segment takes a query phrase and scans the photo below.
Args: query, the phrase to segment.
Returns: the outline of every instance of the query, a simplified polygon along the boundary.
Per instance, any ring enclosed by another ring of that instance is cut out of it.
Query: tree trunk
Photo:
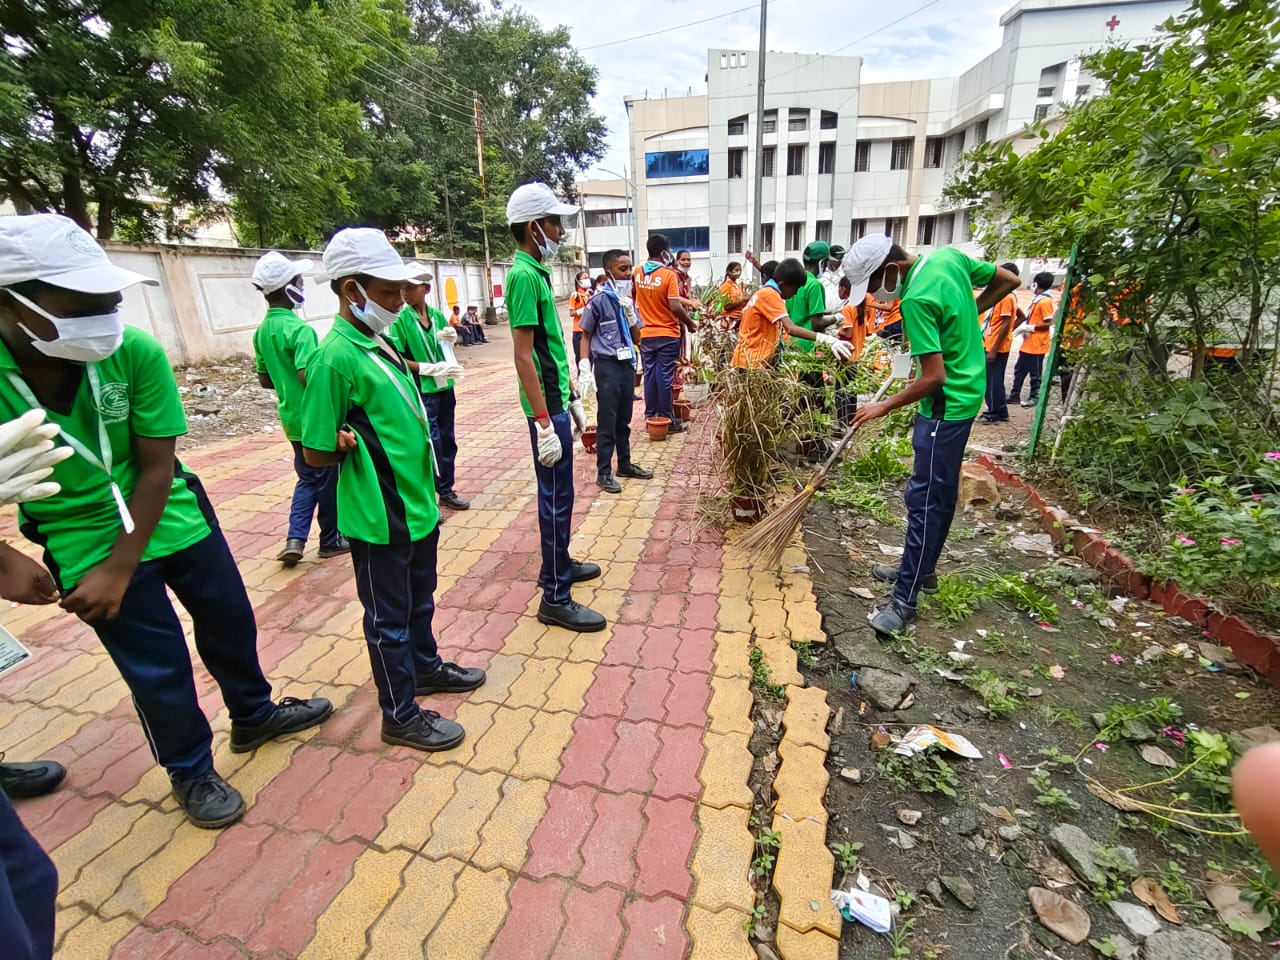
[[[115,227],[114,218],[115,201],[113,196],[105,195],[100,195],[98,206],[98,221],[97,236],[99,240],[106,241],[112,239]]]
[[[72,219],[87,231],[93,231],[93,224],[89,216],[87,205],[87,200],[82,181],[78,174],[70,170],[65,170],[62,175],[63,190],[62,205],[64,214]]]

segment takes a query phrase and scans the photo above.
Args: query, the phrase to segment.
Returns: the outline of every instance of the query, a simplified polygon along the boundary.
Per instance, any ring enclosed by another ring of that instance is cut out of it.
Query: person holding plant
[[[729,330],[737,330],[742,317],[742,311],[748,301],[741,281],[742,267],[738,261],[730,261],[727,266],[724,279],[719,287],[719,293],[723,299],[722,314],[726,322],[724,327]]]
[[[794,322],[788,310],[786,301],[804,287],[809,276],[801,262],[793,258],[780,262],[772,277],[748,300],[739,329],[739,338],[731,361],[734,367],[745,370],[776,366],[782,333],[786,333],[794,339],[827,346],[840,361],[847,361],[852,354],[852,346],[827,333],[817,333]]]
[[[958,499],[961,466],[968,437],[985,395],[986,369],[979,313],[990,309],[1018,286],[1018,277],[1005,269],[973,259],[955,248],[943,247],[922,256],[908,253],[883,234],[861,238],[847,252],[843,265],[853,300],[861,300],[871,288],[880,302],[899,302],[905,334],[919,365],[918,376],[896,395],[859,407],[852,421],[860,426],[916,401],[920,405],[913,432],[914,468],[905,493],[909,524],[900,567],[875,567],[873,577],[894,584],[892,599],[869,618],[877,634],[892,635],[908,630],[915,621],[918,593],[936,587],[936,566],[949,532]],[[975,303],[973,286],[984,286]]]
[[[648,260],[636,269],[634,276],[634,301],[642,322],[640,345],[642,361],[645,410],[646,418],[661,417],[671,418],[670,433],[681,433],[684,428],[673,412],[672,389],[680,356],[682,332],[691,332],[696,328],[680,294],[678,275],[671,267],[675,259],[671,253],[669,240],[663,234],[655,234],[647,240]]]

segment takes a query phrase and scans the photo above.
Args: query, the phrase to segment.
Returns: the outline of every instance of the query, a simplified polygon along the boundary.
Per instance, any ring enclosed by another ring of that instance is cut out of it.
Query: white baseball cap
[[[865,299],[870,276],[884,264],[892,245],[892,239],[887,235],[877,234],[863,237],[855,242],[844,255],[841,266],[844,276],[849,280],[851,288],[848,302],[856,304]]]
[[[415,279],[425,272],[425,268],[415,264],[405,263],[381,230],[373,228],[353,227],[340,230],[330,239],[323,253],[323,271],[326,279],[331,280],[363,274],[383,280],[401,282]]]
[[[56,214],[39,213],[35,214],[0,217],[0,288],[32,280],[38,280],[63,289],[90,294],[115,293],[139,283],[158,285],[159,281],[112,264],[101,246],[91,235],[69,218]]]
[[[508,224],[531,222],[549,216],[569,216],[577,214],[579,207],[561,202],[547,184],[540,182],[531,182],[520,186],[511,194],[506,207],[506,215]]]
[[[409,282],[418,285],[429,285],[433,283],[433,280],[431,268],[426,265],[419,263],[411,263],[410,265],[419,268],[419,273],[416,277],[409,278]]]
[[[256,262],[252,275],[252,283],[265,294],[275,292],[288,284],[296,277],[310,271],[314,265],[312,260],[304,258],[296,260],[290,260],[278,251],[272,250],[265,254]]]

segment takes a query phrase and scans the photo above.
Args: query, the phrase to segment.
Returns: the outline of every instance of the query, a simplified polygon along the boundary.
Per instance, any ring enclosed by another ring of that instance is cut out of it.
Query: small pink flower
[[[1274,461],[1280,461],[1280,451],[1269,451],[1264,454],[1264,459]]]
[[[1195,492],[1193,488],[1189,487],[1180,488],[1177,492],[1180,494],[1185,495],[1191,494]]]
[[[1117,665],[1125,663],[1125,658],[1118,654],[1114,653],[1110,655],[1110,659],[1111,663]]]
[[[1251,497],[1252,500],[1256,502],[1261,502],[1263,499],[1263,495],[1260,493],[1254,493]]]
[[[1195,540],[1189,537],[1182,535],[1177,535],[1175,538],[1176,543],[1180,545],[1187,546],[1195,545]]]
[[[1238,539],[1234,538],[1223,537],[1220,541],[1223,546],[1237,546],[1241,545],[1242,541]]]
[[[1108,745],[1102,742],[1094,742],[1093,747],[1100,752],[1105,752],[1109,749]]]
[[[1186,740],[1186,736],[1183,730],[1171,726],[1167,726],[1161,730],[1161,735],[1173,741],[1179,747],[1184,747]]]

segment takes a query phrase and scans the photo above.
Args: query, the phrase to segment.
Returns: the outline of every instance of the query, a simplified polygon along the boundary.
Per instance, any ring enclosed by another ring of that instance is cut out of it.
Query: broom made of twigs
[[[830,470],[851,441],[858,428],[856,424],[851,424],[825,462],[816,469],[800,493],[759,523],[740,542],[740,546],[750,555],[754,566],[776,567],[800,524],[810,501],[825,481]],[[892,382],[906,377],[910,368],[910,354],[894,355],[890,376],[880,385],[871,402],[879,402]]]

